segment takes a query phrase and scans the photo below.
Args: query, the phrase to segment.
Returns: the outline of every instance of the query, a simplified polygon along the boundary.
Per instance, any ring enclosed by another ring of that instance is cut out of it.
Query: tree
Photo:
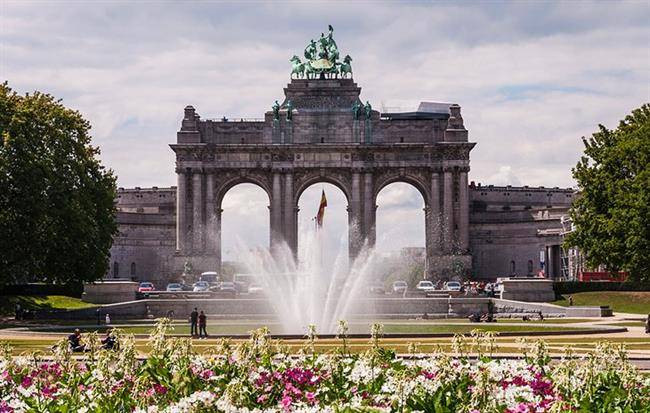
[[[103,277],[108,268],[109,250],[117,230],[115,204],[116,182],[113,172],[104,168],[97,157],[99,153],[98,148],[91,146],[90,125],[79,112],[67,108],[52,96],[38,92],[22,96],[13,92],[6,82],[0,85],[0,284],[33,281],[40,281],[61,283],[92,281]]]
[[[566,245],[577,247],[583,252],[590,266],[605,265],[609,271],[629,270],[631,281],[650,281],[650,104],[645,104],[626,117],[614,131],[599,124],[599,130],[588,139],[583,137],[585,153],[572,171],[579,187],[579,194],[571,209],[571,217],[576,229],[567,236]]]

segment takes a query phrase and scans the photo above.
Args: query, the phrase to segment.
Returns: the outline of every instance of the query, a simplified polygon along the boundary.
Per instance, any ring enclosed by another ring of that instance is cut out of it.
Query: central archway
[[[318,235],[322,248],[322,258],[324,263],[336,263],[347,266],[349,257],[348,199],[342,188],[330,182],[317,182],[305,187],[297,194],[298,258],[300,259],[305,247],[305,243],[314,235],[314,231],[319,231]],[[317,228],[316,218],[323,194],[325,193],[327,204],[324,215],[322,227]]]

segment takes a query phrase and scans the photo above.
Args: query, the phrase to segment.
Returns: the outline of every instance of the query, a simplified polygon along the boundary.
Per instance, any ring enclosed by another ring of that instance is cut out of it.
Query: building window
[[[322,136],[320,139],[321,144],[322,143],[324,143],[324,139]]]
[[[533,262],[534,261],[530,260],[528,262],[528,273],[530,276],[533,272]]]
[[[135,276],[136,274],[136,265],[134,261],[132,264],[131,262],[131,267],[130,272],[131,276]]]
[[[118,278],[119,276],[119,264],[118,262],[114,262],[113,268],[113,272],[114,278]]]
[[[510,272],[513,276],[515,274],[516,270],[515,261],[511,261],[510,264]]]

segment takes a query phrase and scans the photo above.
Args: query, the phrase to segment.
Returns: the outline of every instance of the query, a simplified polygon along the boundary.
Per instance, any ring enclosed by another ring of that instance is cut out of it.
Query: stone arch
[[[255,185],[263,189],[267,195],[270,203],[273,201],[273,193],[267,177],[254,175],[237,175],[239,176],[228,177],[215,183],[215,191],[214,189],[215,197],[214,202],[216,210],[221,210],[223,200],[229,190],[240,184],[247,183]]]
[[[352,198],[349,178],[343,174],[333,174],[323,175],[316,172],[297,177],[293,202],[294,206],[297,208],[300,197],[305,190],[311,186],[320,183],[329,183],[340,189],[344,194],[349,205]]]
[[[427,182],[427,177],[418,174],[400,173],[392,173],[388,174],[380,175],[376,178],[373,198],[373,202],[376,204],[377,197],[381,191],[383,189],[390,184],[399,182],[409,184],[416,188],[423,197],[425,208],[429,206],[430,202],[430,186]]]

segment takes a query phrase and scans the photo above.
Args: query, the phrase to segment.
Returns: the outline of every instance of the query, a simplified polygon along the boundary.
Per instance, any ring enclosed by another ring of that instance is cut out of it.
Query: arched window
[[[114,278],[118,278],[119,276],[119,263],[116,261],[115,260],[113,267],[113,272]]]
[[[528,273],[529,275],[533,273],[533,262],[534,261],[530,260],[528,262]]]
[[[130,272],[131,276],[135,276],[136,274],[136,264],[137,263],[133,262],[132,261],[131,266]]]
[[[510,264],[510,270],[511,274],[513,274],[514,275],[516,271],[515,261],[511,261]]]

